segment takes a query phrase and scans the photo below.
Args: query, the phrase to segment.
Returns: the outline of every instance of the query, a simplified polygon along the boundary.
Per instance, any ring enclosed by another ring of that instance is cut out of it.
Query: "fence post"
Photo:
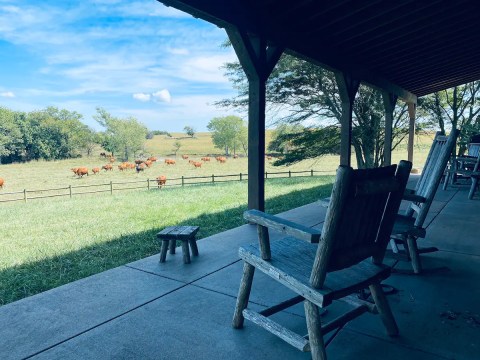
[[[242,181],[242,173],[240,173],[239,176],[239,181]]]
[[[215,182],[214,175],[213,173],[212,175],[212,183],[214,183]]]
[[[313,169],[311,169],[311,175],[313,178],[313,173],[314,173]]]
[[[72,187],[73,186],[69,185],[69,195],[71,199],[72,197]]]
[[[112,196],[113,194],[113,181],[110,181],[110,192]]]
[[[181,181],[181,185],[183,188],[184,184],[184,177],[182,174]]]
[[[147,190],[150,190],[150,180],[151,179],[147,178]]]
[[[27,191],[28,190],[24,189],[24,202],[27,202]]]
[[[268,173],[266,171],[265,173],[265,179],[269,178],[268,177]]]
[[[288,174],[289,172],[289,178],[291,178],[291,171],[289,170]]]

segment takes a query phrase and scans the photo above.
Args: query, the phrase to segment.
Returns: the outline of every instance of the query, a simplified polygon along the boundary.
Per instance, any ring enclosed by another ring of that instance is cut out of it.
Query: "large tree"
[[[458,128],[461,132],[458,141],[460,154],[464,153],[471,136],[480,133],[480,81],[476,81],[455,87],[420,98],[419,103],[419,114],[432,122],[437,126],[445,133],[448,128]]]
[[[118,118],[113,116],[104,109],[100,108],[97,108],[97,114],[93,118],[104,128],[102,144],[103,148],[111,153],[120,155],[124,160],[128,160],[132,155],[135,156],[136,152],[143,150],[144,145],[148,131],[145,125],[144,125],[134,118],[130,117],[123,119]]]
[[[23,147],[23,143],[22,132],[20,127],[16,120],[19,114],[6,108],[0,107],[0,165],[3,159],[8,157],[20,151]]]
[[[326,154],[337,153],[340,141],[341,100],[334,74],[320,67],[284,53],[267,81],[267,108],[273,124],[278,125],[284,123],[305,125],[302,130],[286,136],[294,148],[280,161],[275,164],[289,163]],[[369,87],[361,85],[353,106],[353,136],[352,140],[358,167],[365,168],[380,166],[383,162],[385,112],[381,93]],[[225,64],[226,74],[239,94],[233,98],[221,100],[217,105],[246,111],[248,104],[248,84],[247,79],[239,63],[235,62]],[[408,135],[408,117],[406,104],[398,104],[394,113],[393,149]]]
[[[223,117],[218,117],[211,120],[207,126],[208,130],[212,132],[212,139],[214,146],[225,151],[228,156],[231,149],[235,155],[237,148],[242,148],[246,154],[247,148],[247,128],[244,121],[239,116],[227,116]]]

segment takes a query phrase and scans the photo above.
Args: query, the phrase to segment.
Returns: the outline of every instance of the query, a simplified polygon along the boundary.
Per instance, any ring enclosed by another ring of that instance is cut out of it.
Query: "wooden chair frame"
[[[311,351],[313,359],[326,359],[325,345],[323,335],[342,326],[347,322],[366,312],[379,314],[389,335],[397,336],[398,328],[381,286],[380,282],[389,276],[390,268],[382,264],[384,254],[411,168],[411,163],[402,161],[397,169],[395,165],[379,169],[359,170],[341,166],[337,172],[337,177],[323,227],[321,231],[303,226],[256,210],[247,211],[244,216],[249,222],[257,224],[259,243],[241,247],[238,254],[245,262],[232,324],[234,328],[242,328],[245,318],[264,328],[302,351]],[[248,305],[255,269],[263,272],[298,294],[296,297],[259,312],[248,309]],[[304,300],[308,336],[301,336],[273,321],[267,317]],[[354,308],[322,326],[319,309],[329,305],[334,301],[344,301]],[[358,299],[356,292],[368,286],[375,304]],[[269,240],[269,229],[280,231],[286,237],[273,241]]]
[[[426,237],[426,230],[423,226],[437,190],[440,183],[457,138],[459,133],[458,129],[453,129],[449,136],[442,135],[440,132],[437,132],[430,150],[423,170],[414,190],[406,190],[404,196],[404,200],[411,201],[404,215],[397,215],[392,235],[391,246],[394,252],[399,252],[398,244],[402,244],[405,250],[408,260],[411,260],[414,273],[418,274],[422,272],[420,254],[439,250],[434,247],[419,249],[417,245],[417,239]]]
[[[445,190],[450,182],[455,183],[457,175],[458,176],[466,177],[471,179],[471,185],[470,190],[468,195],[468,199],[472,199],[476,190],[478,183],[478,179],[480,176],[480,143],[469,143],[468,148],[468,152],[467,156],[459,156],[451,160],[450,168],[447,170],[444,184],[443,189]]]

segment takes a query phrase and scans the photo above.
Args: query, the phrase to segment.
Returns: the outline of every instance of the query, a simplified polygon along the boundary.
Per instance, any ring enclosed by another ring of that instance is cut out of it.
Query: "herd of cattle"
[[[145,160],[139,159],[135,160],[134,163],[124,162],[120,163],[117,167],[119,171],[135,170],[138,173],[144,171],[158,161],[157,157],[151,156]],[[99,174],[101,170],[108,171],[113,171],[114,167],[113,163],[116,161],[115,156],[110,156],[105,153],[100,153],[100,157],[108,158],[110,162],[100,167],[95,167],[91,168],[91,173],[94,175]],[[203,163],[212,161],[210,157],[201,157],[201,161],[189,160],[189,155],[181,155],[182,159],[186,160],[196,168],[201,168]],[[90,172],[87,167],[75,167],[70,170],[78,177],[81,178],[86,175],[88,176]],[[166,176],[162,175],[155,178],[159,187],[160,187],[166,184]],[[225,156],[218,156],[214,159],[220,163],[226,163],[227,159]],[[164,161],[166,165],[176,165],[176,160],[167,158]],[[0,177],[0,189],[2,189],[5,183],[4,179]],[[233,155],[234,159],[238,158],[238,155]],[[271,160],[271,156],[267,156],[267,160]]]
[[[153,156],[145,160],[138,159],[133,162],[135,163],[123,162],[117,166],[119,171],[135,170],[138,173],[152,167],[153,164],[159,160]],[[92,167],[91,172],[94,175],[99,174],[101,170],[108,171],[113,171],[114,167],[113,163],[116,161],[115,157],[106,155],[104,152],[99,155],[102,157],[108,158],[110,163],[105,164],[101,167]],[[204,162],[211,162],[211,157],[201,157],[201,161],[189,160],[189,155],[181,155],[182,159],[186,160],[196,168],[200,168]],[[88,168],[86,167],[77,167],[70,169],[74,174],[80,178],[86,175],[88,176],[90,172]],[[155,178],[159,187],[165,185],[167,180],[166,176],[162,175]],[[226,163],[227,158],[223,156],[214,157],[218,163]],[[176,160],[167,158],[164,161],[166,165],[176,165]],[[3,185],[3,179],[0,177],[0,189]],[[233,158],[239,158],[236,154]]]

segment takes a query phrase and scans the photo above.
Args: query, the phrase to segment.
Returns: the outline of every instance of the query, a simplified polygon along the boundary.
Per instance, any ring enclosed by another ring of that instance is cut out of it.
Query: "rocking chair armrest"
[[[415,202],[424,203],[426,202],[426,198],[422,196],[415,194],[415,190],[409,189],[405,189],[402,199],[405,200]]]
[[[279,217],[262,212],[258,210],[249,210],[244,213],[244,218],[250,222],[275,230],[279,231],[283,233],[311,243],[318,243],[321,235],[321,231],[316,229],[311,228],[286,220]]]

